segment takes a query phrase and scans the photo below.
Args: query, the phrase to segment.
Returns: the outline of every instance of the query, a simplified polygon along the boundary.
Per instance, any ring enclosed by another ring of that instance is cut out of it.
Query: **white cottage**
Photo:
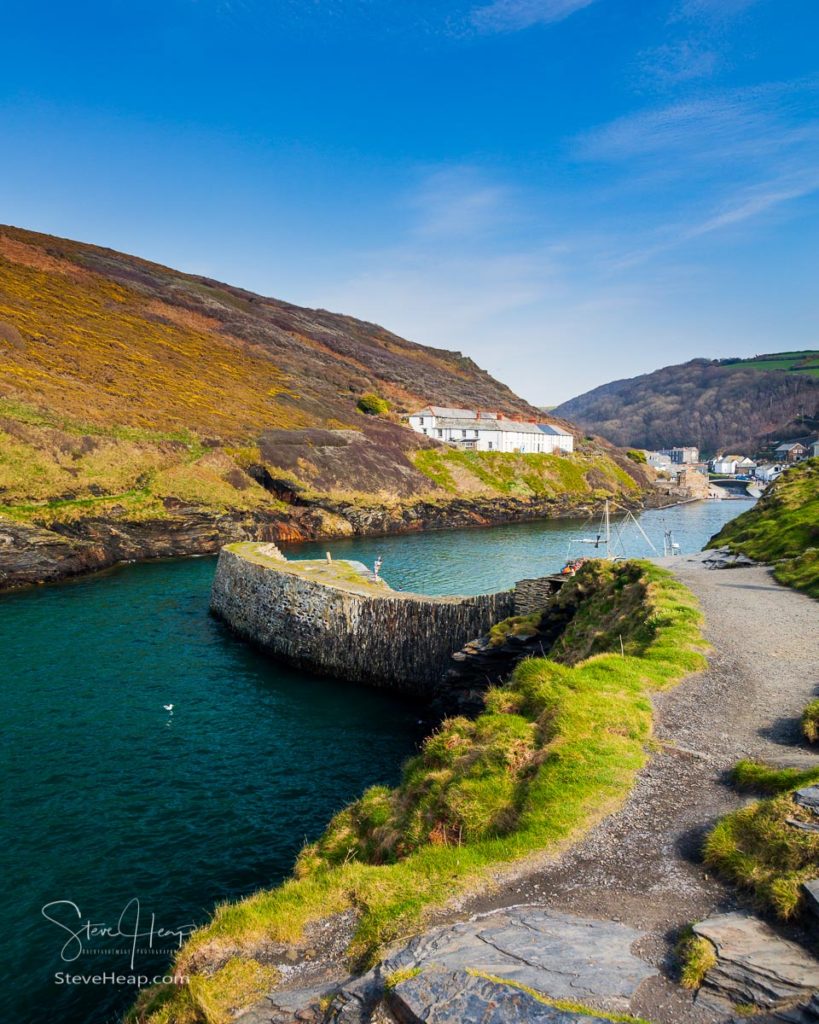
[[[418,432],[443,442],[449,443],[461,448],[483,451],[495,451],[511,453],[550,453],[558,450],[568,452],[573,450],[574,439],[572,435],[551,424],[540,424],[533,420],[514,419],[497,412],[487,412],[448,407],[428,406],[409,417],[409,425]]]

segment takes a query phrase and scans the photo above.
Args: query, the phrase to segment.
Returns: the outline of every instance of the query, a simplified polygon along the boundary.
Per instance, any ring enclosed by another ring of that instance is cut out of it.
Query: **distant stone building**
[[[675,447],[660,450],[659,454],[668,456],[673,464],[694,464],[699,462],[700,453],[698,448],[694,446],[675,446]]]
[[[799,442],[786,442],[776,447],[775,452],[777,459],[784,462],[795,462],[808,457],[809,451],[807,447]]]
[[[646,454],[647,463],[656,470],[660,472],[670,473],[672,464],[671,456],[665,452],[655,451],[647,451]]]
[[[412,429],[427,436],[463,449],[512,453],[551,453],[556,451],[573,452],[574,439],[571,434],[552,424],[508,417],[498,412],[489,412],[447,407],[428,406],[409,416],[408,421]]]

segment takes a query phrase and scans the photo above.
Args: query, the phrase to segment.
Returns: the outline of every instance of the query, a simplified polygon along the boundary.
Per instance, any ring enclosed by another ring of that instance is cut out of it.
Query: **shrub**
[[[647,457],[645,451],[636,449],[629,449],[626,453],[626,457],[632,461],[639,464],[647,464]]]
[[[383,415],[389,412],[391,403],[374,393],[365,393],[359,399],[357,403],[357,408],[362,412],[368,415]]]

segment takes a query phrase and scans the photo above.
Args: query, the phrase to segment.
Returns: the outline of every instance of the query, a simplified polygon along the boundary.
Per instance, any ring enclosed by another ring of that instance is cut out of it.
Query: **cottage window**
[[[439,429],[441,428],[437,429],[437,433],[438,437],[443,437],[443,429]]]

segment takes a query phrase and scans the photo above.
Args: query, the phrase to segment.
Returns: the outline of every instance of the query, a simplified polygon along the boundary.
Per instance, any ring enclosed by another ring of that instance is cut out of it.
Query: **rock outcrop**
[[[715,945],[717,963],[708,970],[698,996],[698,1001],[719,1011],[725,1011],[733,1005],[757,1006],[760,1010],[786,1008],[808,1001],[819,987],[819,963],[797,944],[780,936],[762,921],[746,913],[734,912],[715,916],[693,926],[694,933]]]

